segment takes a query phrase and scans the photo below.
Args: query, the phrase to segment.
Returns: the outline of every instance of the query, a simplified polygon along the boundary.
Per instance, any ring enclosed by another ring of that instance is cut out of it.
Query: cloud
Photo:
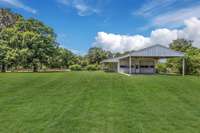
[[[145,30],[151,28],[161,27],[178,28],[183,26],[184,24],[184,20],[192,17],[196,17],[199,18],[200,16],[199,11],[200,13],[200,2],[195,0],[181,0],[183,1],[177,0],[146,0],[142,6],[131,14],[145,18],[148,22],[148,24],[144,26],[139,28],[141,30]]]
[[[192,17],[196,17],[199,18],[200,16],[200,6],[191,6],[193,7],[183,8],[185,9],[180,9],[176,11],[170,12],[163,14],[160,15],[155,17],[154,19],[153,17],[152,25],[156,26],[160,26],[173,25],[171,26],[176,27],[182,25],[183,25],[183,21]]]
[[[178,33],[177,35],[178,31],[176,30],[171,30],[164,28],[160,29],[159,29],[152,31],[150,36],[151,44],[161,44],[167,46],[174,40],[176,40],[178,37]]]
[[[64,5],[66,6],[70,6],[75,9],[76,9],[78,15],[81,16],[86,16],[94,14],[97,14],[101,11],[94,5],[93,5],[87,1],[85,0],[58,0],[59,3]]]
[[[98,13],[100,11],[97,9],[93,8],[90,6],[84,3],[77,3],[75,4],[74,5],[74,6],[78,12],[78,15],[83,16],[85,16],[90,15],[94,13]]]
[[[185,24],[186,26],[183,30],[179,30],[178,33],[178,38],[184,38],[188,40],[192,40],[193,41],[193,45],[196,47],[200,47],[200,19],[197,19],[196,17],[192,17],[194,18],[191,18],[187,20],[185,20]]]
[[[103,49],[115,52],[122,52],[135,49],[139,49],[140,47],[144,47],[145,45],[149,45],[150,43],[150,39],[140,35],[129,36],[125,35],[113,34],[111,33],[99,32],[98,31],[97,36],[95,39],[94,46],[102,47]]]
[[[36,10],[26,5],[25,5],[21,2],[17,0],[0,0],[0,2],[2,2],[8,4],[17,8],[20,8],[24,10],[33,14],[36,14],[38,12]]]
[[[193,41],[193,45],[197,47],[200,47],[200,20],[194,17],[184,21],[185,27],[182,29],[174,29],[172,30],[164,28],[160,29],[155,29],[157,30],[152,31],[149,37],[145,37],[141,35],[131,35],[133,36],[126,35],[114,34],[112,33],[98,32],[94,42],[93,45],[96,46],[100,47],[106,50],[108,50],[114,52],[123,52],[132,50],[136,50],[152,45],[156,44],[160,44],[166,46],[168,46],[172,41],[177,39],[180,38],[184,38],[188,40],[192,40]]]
[[[155,13],[157,13],[157,12],[162,10],[162,9],[167,7],[170,6],[176,2],[178,1],[176,0],[150,0],[148,1],[143,5],[138,10],[133,12],[134,15],[149,16],[150,16]]]

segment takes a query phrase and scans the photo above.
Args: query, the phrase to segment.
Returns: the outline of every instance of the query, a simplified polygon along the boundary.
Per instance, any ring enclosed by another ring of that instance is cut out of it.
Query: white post
[[[138,71],[139,75],[141,73],[140,60],[139,58],[138,63],[138,67],[139,73]]]
[[[132,72],[132,71],[131,68],[132,70],[131,65],[132,65],[131,60],[131,56],[129,56],[129,74],[133,73]]]
[[[158,60],[156,59],[154,59],[154,73],[156,73],[156,66],[158,62]]]
[[[184,77],[185,73],[185,58],[183,58],[182,63],[182,74]]]
[[[135,70],[134,69],[134,74],[136,74],[136,69],[137,71],[136,66],[138,65],[137,62],[137,58],[134,58],[135,60],[134,66]]]
[[[118,64],[117,69],[118,73],[120,73],[120,60],[118,60],[117,66]]]

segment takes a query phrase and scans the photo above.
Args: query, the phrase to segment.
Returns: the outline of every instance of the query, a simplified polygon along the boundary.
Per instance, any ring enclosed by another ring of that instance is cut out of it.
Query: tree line
[[[77,64],[84,67],[90,64],[99,64],[102,59],[108,58],[109,54],[105,51],[100,48],[91,48],[86,56],[83,57],[76,55],[69,50],[61,47],[57,41],[56,43],[56,35],[52,28],[51,28],[40,21],[36,19],[32,18],[26,19],[22,16],[18,14],[12,12],[11,10],[2,8],[0,11],[0,68],[1,72],[5,72],[8,70],[12,71],[16,70],[25,69],[31,69],[35,72],[41,69],[46,68],[61,68],[65,69],[73,65]]]
[[[128,51],[124,53],[113,53],[109,51],[106,51],[101,48],[93,47],[89,49],[87,54],[84,56],[77,55],[65,48],[60,47],[60,44],[56,40],[56,35],[52,28],[46,25],[42,22],[36,19],[32,18],[26,19],[21,15],[14,13],[10,10],[1,8],[0,11],[0,68],[1,72],[12,71],[16,71],[26,69],[32,69],[33,72],[46,69],[62,69],[83,70],[100,70],[100,63],[103,59],[117,57],[128,53]],[[179,51],[186,53],[186,74],[196,74],[200,73],[200,49],[192,46],[192,42],[184,39],[178,39],[169,44],[170,48]],[[158,64],[157,68],[159,72],[181,73],[182,69],[181,64],[181,59],[173,58],[174,59],[169,59],[164,63]]]

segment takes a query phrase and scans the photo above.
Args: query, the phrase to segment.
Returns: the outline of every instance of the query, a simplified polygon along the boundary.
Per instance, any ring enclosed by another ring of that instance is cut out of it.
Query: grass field
[[[86,133],[200,133],[200,77],[184,76],[164,76],[159,75],[155,76],[126,76],[118,74],[109,74],[101,72],[68,72],[64,73],[10,73],[0,74],[0,132],[3,133]]]

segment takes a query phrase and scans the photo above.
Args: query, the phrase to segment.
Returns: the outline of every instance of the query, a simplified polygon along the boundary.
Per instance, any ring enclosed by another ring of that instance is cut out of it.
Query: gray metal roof
[[[184,57],[184,53],[176,51],[173,50],[164,46],[157,44],[158,45],[154,45],[140,50],[131,52],[129,54],[116,58],[107,59],[102,61],[102,63],[109,62],[118,62],[119,59],[122,59],[130,56],[135,57],[154,57],[163,58],[178,57]]]
[[[184,53],[176,51],[173,50],[161,45],[154,45],[149,47],[148,47],[140,50],[129,53],[129,56],[140,57],[162,57],[164,58],[167,57],[165,58],[170,57],[183,57],[184,55]]]

